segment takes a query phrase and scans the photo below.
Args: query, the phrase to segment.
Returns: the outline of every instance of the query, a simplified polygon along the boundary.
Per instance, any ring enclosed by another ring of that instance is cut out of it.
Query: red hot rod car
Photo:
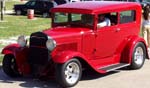
[[[65,87],[70,87],[76,85],[80,79],[82,74],[82,70],[91,67],[96,71],[100,73],[105,73],[124,67],[128,66],[132,69],[138,69],[142,67],[146,58],[149,58],[147,52],[147,46],[145,43],[144,39],[139,36],[141,20],[141,8],[140,4],[131,2],[123,2],[97,1],[99,2],[93,1],[87,2],[77,2],[58,6],[51,9],[52,15],[52,28],[39,32],[32,33],[30,36],[29,42],[28,44],[24,36],[19,36],[17,44],[12,44],[7,46],[2,50],[2,54],[4,54],[3,65],[3,70],[8,76],[15,77],[19,75],[29,75],[38,76],[47,75],[45,76],[54,75],[61,86]],[[102,14],[110,20],[110,26],[97,26],[99,17]]]

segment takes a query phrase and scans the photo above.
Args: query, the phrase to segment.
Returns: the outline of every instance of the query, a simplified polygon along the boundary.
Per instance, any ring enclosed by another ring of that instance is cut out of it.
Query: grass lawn
[[[31,20],[27,19],[27,16],[21,16],[9,15],[5,15],[4,22],[0,22],[0,34],[1,32],[0,37],[0,39],[7,38],[14,36],[25,35],[29,35],[33,32],[40,31],[44,29],[50,28],[50,24],[51,20],[48,18],[36,18],[35,20]]]
[[[4,22],[0,22],[0,39],[7,39],[11,37],[16,37],[20,35],[24,35],[28,36],[32,33],[37,31],[41,31],[45,29],[52,27],[50,26],[51,20],[50,18],[41,18],[39,17],[34,20],[31,20],[27,19],[27,16],[21,16],[9,15],[5,15]],[[1,42],[0,44],[0,48],[2,49],[5,45],[1,45]],[[0,57],[0,63],[2,59],[2,58],[1,54]]]
[[[3,56],[0,56],[0,62],[2,62],[3,58]]]
[[[7,39],[11,37],[16,37],[20,35],[24,35],[29,36],[30,34],[34,32],[43,30],[52,27],[50,26],[51,20],[48,18],[38,18],[40,17],[36,18],[38,19],[32,20],[27,19],[27,16],[21,16],[9,15],[5,15],[4,18],[4,22],[0,22],[0,39]],[[24,4],[24,2],[22,2],[18,0],[19,1],[7,1],[5,2],[6,8],[4,9],[9,10],[13,10],[14,5],[17,4]],[[0,42],[0,49],[1,49],[5,46],[7,45],[2,45]],[[0,63],[2,60],[2,55],[0,55]]]

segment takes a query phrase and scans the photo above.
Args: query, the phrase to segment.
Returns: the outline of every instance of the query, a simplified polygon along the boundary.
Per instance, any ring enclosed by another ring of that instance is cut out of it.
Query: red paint
[[[61,5],[52,9],[52,13],[58,12],[62,12],[92,14],[94,17],[94,25],[92,28],[84,27],[80,27],[58,26],[54,23],[54,19],[52,16],[52,28],[47,30],[42,31],[55,40],[57,44],[56,48],[49,54],[54,63],[64,63],[73,58],[78,58],[83,60],[95,70],[100,73],[107,73],[103,70],[99,70],[97,69],[108,65],[119,63],[131,63],[131,54],[133,50],[133,48],[137,42],[143,42],[145,45],[145,41],[142,38],[138,36],[140,31],[141,19],[141,8],[140,4],[127,2],[128,3],[122,2],[102,2],[98,1],[100,2],[78,2],[70,4],[67,4]],[[12,54],[16,57],[17,63],[19,67],[21,73],[25,74],[29,74],[30,72],[30,67],[27,62],[29,50],[29,47],[21,48],[17,45],[8,45],[10,46],[5,47],[2,52],[4,54]],[[103,13],[107,13],[109,12],[116,12],[118,17],[117,24],[113,26],[97,29],[96,25],[97,23],[97,18],[98,14]],[[119,16],[121,11],[126,11],[129,10],[135,10],[136,14],[134,22],[125,23],[123,24],[119,24],[120,20]],[[118,31],[116,30],[121,29]]]
[[[28,9],[27,12],[27,18],[30,19],[34,19],[34,9]]]

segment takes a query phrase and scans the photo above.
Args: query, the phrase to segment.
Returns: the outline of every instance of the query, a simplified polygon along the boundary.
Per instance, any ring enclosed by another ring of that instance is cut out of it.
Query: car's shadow
[[[33,87],[38,88],[62,88],[62,87],[58,85],[59,84],[55,81],[54,77],[53,79],[41,80],[30,77],[25,77],[11,78],[6,75],[3,71],[1,67],[0,68],[0,83],[8,83],[12,84],[12,83],[17,85],[21,87],[30,88],[35,88]],[[111,75],[116,74],[120,71],[113,71],[106,74],[100,74],[92,70],[87,70],[83,71],[82,77],[80,81],[85,81],[97,79],[100,79],[104,77],[109,77]]]

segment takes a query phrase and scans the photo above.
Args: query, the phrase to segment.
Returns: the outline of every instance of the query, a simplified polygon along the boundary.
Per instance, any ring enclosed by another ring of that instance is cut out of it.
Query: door
[[[36,3],[34,7],[35,13],[41,13],[41,11],[45,9],[44,6],[44,1],[36,1]]]
[[[119,37],[119,30],[121,30],[116,27],[118,26],[112,26],[110,27],[104,27],[97,30],[96,45],[96,58],[103,58],[112,57],[115,53],[120,41],[119,40],[120,35]]]
[[[109,13],[109,16],[105,18],[111,19],[110,20],[110,24],[111,25],[98,28],[97,26],[97,31],[96,35],[97,33],[96,40],[96,44],[95,42],[96,46],[96,54],[95,52],[96,59],[108,58],[113,57],[116,53],[116,51],[121,41],[120,38],[120,33],[121,29],[117,26],[118,21],[117,23],[118,19],[117,21],[118,16],[117,13]]]

